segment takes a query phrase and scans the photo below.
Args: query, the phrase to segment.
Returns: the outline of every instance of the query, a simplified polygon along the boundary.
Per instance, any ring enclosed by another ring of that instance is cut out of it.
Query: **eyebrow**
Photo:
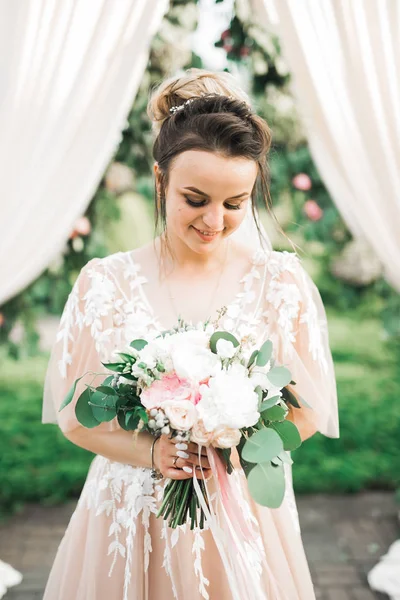
[[[185,187],[184,189],[190,190],[207,198],[210,198],[210,196],[204,192],[194,187]],[[248,194],[248,192],[244,192],[242,193],[237,195],[229,198],[227,198],[227,200],[236,199]]]

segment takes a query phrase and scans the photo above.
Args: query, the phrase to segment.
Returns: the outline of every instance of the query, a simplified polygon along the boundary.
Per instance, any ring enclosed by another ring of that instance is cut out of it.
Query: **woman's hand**
[[[168,435],[161,435],[159,439],[155,442],[154,451],[154,462],[156,467],[162,474],[166,478],[182,480],[192,478],[194,469],[197,478],[203,478],[200,463],[202,467],[205,480],[211,475],[211,471],[205,446],[201,448],[201,455],[200,462],[198,454],[199,447],[196,443],[190,442],[179,441],[175,438],[171,439]]]

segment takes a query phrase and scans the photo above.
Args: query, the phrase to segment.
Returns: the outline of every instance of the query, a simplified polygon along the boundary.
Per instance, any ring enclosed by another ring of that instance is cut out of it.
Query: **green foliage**
[[[294,485],[298,492],[355,492],[366,488],[375,489],[394,489],[400,485],[400,425],[398,401],[400,397],[400,374],[398,366],[400,359],[400,343],[393,341],[383,342],[378,320],[361,318],[357,313],[345,316],[329,311],[329,318],[332,347],[338,386],[340,421],[340,436],[339,440],[326,438],[318,433],[306,442],[292,455],[294,462]]]

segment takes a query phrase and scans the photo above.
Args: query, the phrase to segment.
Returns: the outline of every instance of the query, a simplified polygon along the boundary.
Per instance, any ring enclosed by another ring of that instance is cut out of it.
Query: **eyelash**
[[[193,207],[200,207],[204,206],[205,202],[206,201],[196,202],[192,201],[186,196],[184,196],[188,204]],[[240,210],[241,208],[241,204],[237,205],[232,205],[226,204],[227,208],[231,210]]]

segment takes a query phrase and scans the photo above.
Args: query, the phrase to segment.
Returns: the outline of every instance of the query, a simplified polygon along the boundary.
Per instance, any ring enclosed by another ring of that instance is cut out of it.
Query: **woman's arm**
[[[72,431],[64,433],[64,436],[76,445],[113,461],[137,467],[151,468],[151,446],[154,438],[149,432],[142,432],[133,437],[133,432],[119,429],[112,432],[93,429],[89,430],[82,427],[78,427]],[[176,447],[176,440],[171,439],[166,435],[162,435],[155,444],[154,451],[154,465],[166,477],[173,479],[187,479],[192,477],[192,472],[184,472],[183,467],[193,468],[199,465],[198,448],[197,444],[192,443],[180,446]],[[201,462],[204,474],[208,476],[210,467],[205,450],[203,446]],[[185,458],[179,457],[177,461],[177,468],[172,467],[177,454],[177,450],[188,456]],[[197,470],[196,475],[201,478],[201,471]]]
[[[64,432],[64,436],[74,444],[94,453],[105,457],[112,461],[128,464],[137,467],[151,468],[151,445],[154,438],[149,433],[145,432],[138,434],[134,442],[133,432],[118,429],[113,432],[93,429],[89,430],[82,427],[78,427],[70,432]]]

